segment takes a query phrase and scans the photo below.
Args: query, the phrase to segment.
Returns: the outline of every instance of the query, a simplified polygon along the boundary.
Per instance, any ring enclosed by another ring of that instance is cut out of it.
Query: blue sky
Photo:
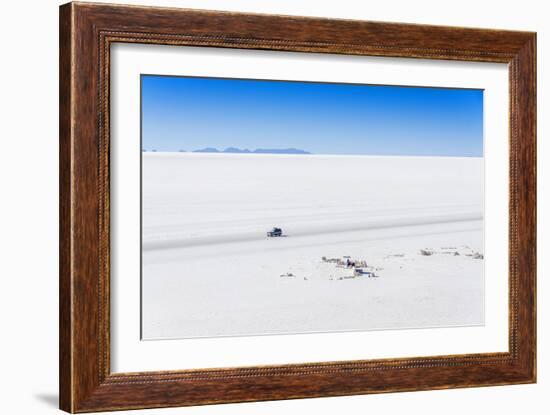
[[[254,149],[259,148],[298,148],[317,154],[357,154],[423,156],[468,156],[481,157],[483,153],[483,90],[293,82],[142,75],[142,148],[146,150],[169,151],[185,150],[190,151],[206,147],[215,147],[221,150],[230,147]]]

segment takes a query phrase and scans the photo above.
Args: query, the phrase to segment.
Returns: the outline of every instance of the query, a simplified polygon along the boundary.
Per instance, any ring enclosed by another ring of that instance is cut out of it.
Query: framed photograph
[[[528,383],[536,381],[536,34],[525,32],[82,3],[70,3],[60,7],[60,407],[69,413]]]

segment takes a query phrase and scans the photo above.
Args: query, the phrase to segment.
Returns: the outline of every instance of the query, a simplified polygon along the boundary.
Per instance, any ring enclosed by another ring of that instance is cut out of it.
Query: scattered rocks
[[[288,272],[284,274],[282,274],[281,273],[280,278],[293,278],[297,277],[293,274],[294,273]]]
[[[377,277],[374,272],[375,268],[368,265],[366,260],[359,259],[361,260],[354,259],[350,256],[343,256],[340,258],[329,258],[325,256],[321,257],[321,262],[334,264],[336,268],[342,268],[348,270],[353,271],[353,275],[348,275],[340,276],[335,279],[339,280],[348,279],[352,279],[366,276],[370,278],[371,277]],[[335,276],[331,275],[329,280],[333,280]],[[382,268],[376,268],[377,271]]]
[[[459,248],[453,247],[442,247],[438,249],[426,248],[419,250],[419,255],[426,256],[439,255],[464,256],[471,257],[474,259],[484,259],[484,255],[474,250],[466,245],[464,245]]]

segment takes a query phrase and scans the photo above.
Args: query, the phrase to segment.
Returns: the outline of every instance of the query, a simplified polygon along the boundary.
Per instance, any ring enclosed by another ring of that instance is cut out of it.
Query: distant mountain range
[[[312,154],[304,150],[294,148],[278,149],[257,149],[253,150],[245,149],[241,149],[233,147],[229,147],[224,150],[220,150],[210,147],[192,151],[200,154],[201,153],[225,153],[248,154]]]

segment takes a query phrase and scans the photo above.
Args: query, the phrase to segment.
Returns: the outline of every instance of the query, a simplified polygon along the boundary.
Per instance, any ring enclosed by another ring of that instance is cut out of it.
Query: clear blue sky
[[[169,151],[185,150],[190,151],[206,147],[215,147],[221,150],[230,147],[254,149],[259,148],[298,148],[317,154],[361,154],[384,155],[463,156],[481,157],[483,153],[483,90],[315,83],[142,75],[142,148],[146,150]]]

